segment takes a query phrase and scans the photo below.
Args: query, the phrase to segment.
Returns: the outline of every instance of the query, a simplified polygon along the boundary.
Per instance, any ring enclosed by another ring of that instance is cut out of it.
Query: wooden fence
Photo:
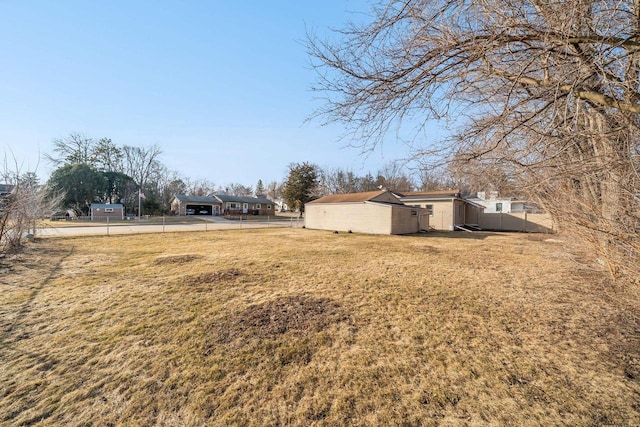
[[[506,231],[534,232],[539,233],[555,233],[557,230],[550,216],[545,213],[524,213],[480,213],[478,217],[479,227],[483,230]]]

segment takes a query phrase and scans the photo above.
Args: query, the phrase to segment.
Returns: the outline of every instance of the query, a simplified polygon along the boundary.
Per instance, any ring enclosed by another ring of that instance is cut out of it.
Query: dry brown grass
[[[640,425],[640,359],[638,314],[621,308],[620,300],[635,308],[638,299],[606,284],[601,273],[581,268],[566,256],[564,244],[522,234],[490,235],[368,236],[288,229],[38,240],[0,272],[0,361],[0,424],[5,425],[386,425]]]

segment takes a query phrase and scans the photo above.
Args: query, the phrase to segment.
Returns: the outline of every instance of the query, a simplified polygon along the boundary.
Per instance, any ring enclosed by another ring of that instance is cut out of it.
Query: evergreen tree
[[[283,197],[288,206],[292,209],[297,208],[300,212],[304,212],[304,204],[314,199],[314,192],[318,186],[319,166],[305,162],[303,163],[292,163],[289,167],[289,175],[284,188]]]
[[[255,190],[255,196],[264,195],[265,195],[265,188],[261,179],[259,179],[256,185]]]

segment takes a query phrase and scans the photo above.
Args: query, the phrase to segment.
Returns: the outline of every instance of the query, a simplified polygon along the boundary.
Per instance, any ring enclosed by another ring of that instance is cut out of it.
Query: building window
[[[255,204],[255,209],[261,209],[261,204],[257,203],[259,204]]]
[[[105,212],[107,213],[114,212],[114,209],[112,208],[105,208]]]
[[[496,203],[496,212],[502,212],[503,204],[501,203]]]
[[[227,210],[240,210],[241,208],[240,203],[231,202],[227,202],[226,205]]]

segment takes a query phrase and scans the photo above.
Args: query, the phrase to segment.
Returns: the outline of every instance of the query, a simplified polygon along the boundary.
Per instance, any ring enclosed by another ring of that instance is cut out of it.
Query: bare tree
[[[122,148],[124,168],[124,173],[133,178],[137,185],[141,188],[145,187],[150,177],[155,173],[157,169],[162,167],[159,158],[162,152],[159,146],[155,144],[147,147],[128,146],[124,145]]]
[[[63,138],[58,138],[53,140],[53,154],[45,154],[44,156],[49,162],[58,167],[63,165],[85,163],[90,165],[94,165],[95,159],[94,154],[94,150],[96,143],[93,139],[80,133],[71,133]]]
[[[27,172],[22,174],[14,158],[14,167],[10,167],[5,155],[3,167],[0,171],[0,181],[5,190],[0,192],[0,254],[17,250],[22,244],[27,235],[35,236],[36,230],[36,223],[46,213],[54,211],[58,206],[61,200],[59,196],[51,197],[45,187],[40,186],[35,172]]]
[[[203,196],[208,197],[214,195],[216,191],[216,187],[214,183],[205,178],[198,179],[194,180],[187,178],[185,180],[186,190],[187,194],[194,196]]]
[[[374,179],[373,175],[369,173],[364,176],[358,176],[351,171],[338,168],[328,168],[319,170],[319,183],[316,192],[318,197],[329,194],[341,194],[359,192],[364,192],[378,190],[382,183],[386,179],[380,175],[378,180]]]
[[[231,183],[225,186],[225,191],[231,195],[235,196],[246,197],[252,196],[254,192],[252,186],[245,186],[239,183]]]
[[[448,189],[453,188],[450,184],[453,181],[446,176],[441,169],[433,168],[426,168],[420,170],[418,176],[420,185],[419,186],[419,191],[431,191]],[[460,188],[457,185],[456,188]]]
[[[351,171],[345,170],[338,168],[333,169],[327,168],[319,171],[318,197],[329,194],[338,194],[351,193],[360,191],[359,178]]]
[[[188,179],[184,178],[176,171],[169,171],[164,165],[158,174],[152,179],[154,192],[157,195],[162,211],[169,212],[171,209],[170,203],[172,198],[175,194],[188,194]]]
[[[326,120],[342,122],[353,136],[363,139],[369,148],[375,147],[389,130],[407,123],[425,126],[430,119],[449,118],[458,122],[460,131],[449,140],[416,145],[416,156],[460,163],[481,161],[486,165],[508,165],[519,186],[546,208],[566,231],[588,242],[613,276],[637,281],[640,276],[640,173],[640,92],[640,4],[637,0],[552,2],[504,0],[461,1],[405,0],[391,1],[374,8],[372,22],[364,25],[351,24],[336,42],[325,42],[310,35],[308,46],[319,76],[316,88],[326,96],[326,105],[317,113]]]
[[[393,191],[402,192],[407,192],[412,191],[415,186],[412,181],[399,162],[391,162],[383,167],[378,173],[376,180],[376,185],[380,188],[385,188]]]
[[[517,173],[509,162],[485,162],[480,159],[476,159],[455,161],[447,165],[446,169],[440,176],[443,182],[451,183],[447,187],[460,189],[462,193],[467,195],[474,194],[481,191],[497,191],[503,195],[516,196],[520,193],[515,177]]]
[[[282,196],[283,184],[276,181],[271,181],[267,184],[266,189],[267,197],[274,201],[278,200],[278,199],[282,198]]]

